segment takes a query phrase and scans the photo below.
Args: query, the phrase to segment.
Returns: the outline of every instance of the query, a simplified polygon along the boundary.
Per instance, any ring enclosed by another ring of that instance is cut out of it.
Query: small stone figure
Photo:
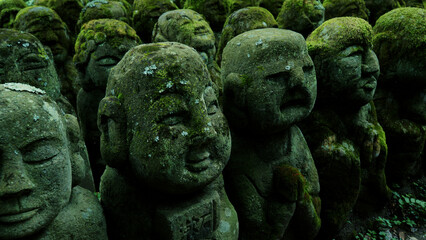
[[[224,49],[222,61],[222,76],[224,83],[224,112],[230,124],[232,136],[232,153],[230,161],[225,171],[225,180],[227,192],[238,213],[240,225],[240,239],[313,239],[317,234],[321,224],[319,216],[320,207],[318,174],[312,157],[302,133],[295,124],[305,118],[313,108],[316,96],[316,80],[313,62],[309,56],[303,36],[290,30],[268,28],[248,31],[233,38]]]
[[[131,24],[131,15],[128,10],[124,2],[118,1],[95,0],[86,4],[86,5],[81,12],[79,19],[77,23],[77,27],[78,31],[77,34],[79,33],[83,24],[89,22],[90,20],[103,19],[114,19],[122,21],[128,24]]]
[[[77,39],[75,47],[76,53],[74,57],[74,61],[79,72],[82,86],[77,96],[77,111],[83,135],[89,154],[96,187],[99,187],[100,178],[105,168],[105,162],[101,159],[99,147],[100,135],[97,125],[97,112],[100,100],[105,96],[106,85],[111,68],[115,66],[129,49],[141,43],[141,42],[135,31],[127,24],[121,21],[112,19],[100,19],[90,21],[83,26]]]
[[[0,28],[12,28],[15,20],[16,15],[19,11],[27,6],[23,0],[0,0]]]
[[[368,17],[369,13],[367,8],[366,7],[364,0],[324,0],[323,5],[325,9],[325,20],[328,20],[332,18],[339,17],[349,16],[352,17],[358,17],[368,21]]]
[[[141,39],[144,43],[148,43],[152,42],[152,38],[154,26],[158,20],[161,15],[166,12],[179,9],[177,5],[169,0],[135,0],[133,6],[134,10],[133,11],[133,20],[134,28]]]
[[[33,5],[44,6],[50,8],[56,12],[60,17],[64,23],[68,26],[71,35],[74,37],[78,34],[79,30],[76,26],[78,20],[83,7],[82,1],[78,0],[34,0]]]
[[[230,156],[231,144],[229,129],[225,118],[220,109],[207,68],[197,52],[184,44],[176,43],[154,43],[140,45],[131,49],[112,70],[107,84],[106,95],[99,105],[98,124],[101,134],[101,153],[108,166],[101,180],[102,205],[104,206],[110,239],[207,239],[236,240],[238,236],[238,226],[237,215],[224,190],[222,176],[222,172]]]
[[[216,52],[215,41],[215,37],[213,32],[209,25],[202,15],[190,9],[182,9],[178,10],[170,11],[161,15],[157,23],[154,28],[153,35],[153,42],[177,42],[185,44],[197,50],[208,68],[213,81],[219,89],[219,96],[221,91],[222,87],[220,75],[220,70],[217,64],[214,60]]]
[[[377,107],[377,116],[385,131],[389,149],[389,153],[386,168],[386,175],[392,183],[404,184],[406,180],[419,174],[420,166],[426,162],[421,162],[421,155],[424,149],[426,134],[426,35],[426,10],[418,8],[398,8],[387,13],[378,19],[374,28],[374,40],[373,45],[383,69],[375,98],[375,103]]]
[[[70,103],[60,94],[60,82],[54,67],[53,57],[50,51],[45,49],[38,39],[29,33],[25,33],[10,29],[0,29],[0,57],[0,82],[1,84],[11,82],[28,84],[43,90],[53,100],[57,103],[61,110],[68,114],[76,115],[74,110]],[[84,179],[80,185],[90,190],[94,190],[93,178],[90,169],[90,164],[87,155],[85,146],[82,146],[82,155],[84,158],[84,164],[85,174]]]
[[[91,191],[81,188],[78,184],[84,173],[83,158],[74,138],[79,135],[78,130],[77,119],[73,116],[64,114],[50,97],[46,95],[44,91],[26,84],[14,83],[0,84],[0,129],[0,184],[0,239],[32,239],[36,240],[59,239],[107,239],[105,221],[100,203]]]
[[[230,13],[230,6],[233,0],[186,0],[184,6],[185,9],[191,9],[204,16],[207,21],[212,29],[216,33],[220,33],[222,29],[227,17]]]
[[[49,8],[41,6],[32,6],[23,9],[17,13],[14,25],[14,29],[31,33],[38,38],[43,45],[49,47],[53,54],[56,71],[61,81],[61,92],[68,100],[75,108],[76,102],[76,96],[79,89],[79,85],[78,74],[72,62],[73,44],[68,28],[55,11]]]
[[[316,28],[321,25],[324,21],[325,13],[325,9],[319,0],[286,0],[283,4],[279,13],[276,20],[279,28],[292,30],[302,34],[305,38]]]
[[[318,239],[330,239],[346,222],[357,202],[359,212],[365,213],[374,207],[382,208],[390,196],[390,191],[386,184],[386,179],[384,171],[387,155],[387,147],[384,132],[376,118],[374,106],[372,102],[376,87],[379,70],[379,64],[376,56],[372,49],[372,28],[365,20],[353,17],[341,17],[326,21],[307,38],[308,49],[317,70],[318,91],[317,102],[311,115],[301,126],[313,155],[318,170],[321,187],[322,212],[321,217],[323,224]]]
[[[263,8],[259,7],[246,7],[238,10],[232,13],[227,19],[224,25],[221,36],[216,56],[216,60],[219,66],[221,64],[222,54],[224,48],[229,41],[236,36],[244,32],[251,30],[262,28],[275,28],[278,26],[275,20],[273,15],[267,10]]]

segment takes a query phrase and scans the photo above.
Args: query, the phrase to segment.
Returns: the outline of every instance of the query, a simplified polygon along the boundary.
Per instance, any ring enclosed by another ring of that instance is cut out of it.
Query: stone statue
[[[47,96],[44,91],[26,84],[14,83],[0,84],[0,129],[0,149],[1,155],[0,170],[0,239],[33,239],[37,240],[60,239],[107,239],[105,221],[100,203],[92,192],[77,185],[84,175],[83,156],[76,145],[75,140],[79,130],[76,118],[70,115],[64,114],[52,99]]]
[[[178,6],[170,0],[135,0],[133,6],[134,10],[133,11],[133,18],[134,28],[144,43],[148,43],[152,42],[152,37],[154,26],[160,16],[164,13],[168,11],[177,10]]]
[[[364,0],[324,0],[323,5],[325,9],[325,20],[331,19],[331,18],[348,16],[361,18],[368,21],[368,17],[369,13],[367,8],[366,7]]]
[[[267,28],[248,31],[233,38],[225,47],[222,58],[222,76],[224,83],[224,112],[229,122],[232,135],[232,155],[224,174],[227,192],[238,213],[240,225],[240,239],[313,239],[318,232],[321,224],[319,216],[320,207],[318,174],[312,157],[302,133],[295,124],[305,118],[313,108],[316,96],[316,80],[314,66],[307,50],[305,41],[302,35],[289,30]]]
[[[0,84],[12,82],[28,84],[43,90],[50,98],[56,102],[63,112],[72,115],[76,115],[74,110],[70,103],[60,94],[60,82],[54,67],[53,57],[49,49],[46,50],[37,38],[28,33],[24,33],[11,29],[0,29],[0,56],[3,56],[0,60]],[[90,164],[87,155],[86,148],[83,143],[81,147],[83,152],[85,174],[84,179],[80,185],[92,191],[94,190],[93,178],[90,169]],[[79,139],[80,135],[75,138]]]
[[[224,48],[229,41],[234,37],[244,32],[251,30],[262,28],[273,28],[278,26],[273,15],[267,10],[263,8],[259,7],[246,7],[238,10],[232,13],[227,19],[224,25],[221,36],[216,55],[216,60],[219,66],[221,64],[222,54]]]
[[[384,172],[387,155],[387,147],[384,131],[376,119],[374,106],[372,102],[376,87],[379,73],[379,64],[376,56],[372,49],[372,28],[365,20],[353,17],[341,17],[326,21],[307,38],[308,49],[316,68],[318,87],[317,103],[311,115],[301,126],[313,155],[318,170],[321,187],[322,212],[321,217],[323,225],[317,239],[330,239],[346,222],[356,203],[358,212],[366,213],[375,207],[381,208],[390,197],[390,191],[386,184],[386,178]]]
[[[62,21],[66,24],[69,29],[72,36],[74,37],[79,33],[79,28],[76,28],[77,21],[79,20],[80,12],[82,11],[83,7],[82,1],[78,0],[34,0],[33,5],[44,6],[50,8],[56,12],[60,17]]]
[[[14,29],[31,33],[38,38],[43,45],[49,47],[53,54],[55,65],[55,67],[61,82],[61,92],[70,102],[74,107],[76,104],[76,97],[79,87],[78,74],[72,62],[73,44],[68,28],[56,12],[49,8],[41,6],[30,6],[19,11],[16,17],[14,25]]]
[[[121,21],[112,19],[100,19],[90,21],[83,25],[77,39],[75,47],[76,53],[74,57],[74,61],[79,72],[82,86],[77,96],[77,111],[83,135],[89,154],[96,186],[99,186],[100,178],[105,168],[105,162],[101,159],[99,147],[100,137],[100,133],[97,126],[97,112],[100,101],[105,95],[106,84],[110,70],[118,63],[127,51],[141,42],[135,31],[127,24]]]
[[[305,38],[316,28],[321,25],[324,21],[325,13],[325,9],[319,0],[285,0],[277,17],[278,28],[280,28],[292,30],[302,34]]]
[[[198,13],[203,15],[209,24],[212,29],[215,33],[220,33],[222,29],[227,17],[230,13],[230,7],[233,0],[186,0],[184,6],[185,9],[190,9],[195,11]]]
[[[386,168],[386,175],[392,183],[404,184],[408,177],[414,177],[420,173],[420,166],[426,164],[421,158],[425,143],[426,133],[426,106],[425,102],[426,86],[426,38],[426,10],[418,8],[398,8],[387,13],[378,19],[374,28],[374,40],[373,45],[383,69],[374,102],[377,107],[377,116],[385,131],[389,149],[389,153]]]
[[[181,9],[166,12],[159,17],[158,21],[153,30],[153,42],[177,42],[182,43],[194,48],[198,51],[208,68],[213,81],[218,89],[219,95],[221,95],[222,90],[222,85],[220,75],[220,70],[217,64],[214,60],[216,52],[215,41],[215,37],[213,32],[206,20],[198,13],[189,9]]]
[[[27,6],[23,0],[0,0],[0,28],[12,28],[16,15],[19,11]]]
[[[128,8],[132,7],[126,2],[116,1],[98,0],[94,0],[88,3],[87,3],[80,13],[80,16],[77,23],[77,27],[78,31],[77,34],[79,33],[83,24],[89,22],[90,20],[103,19],[114,19],[122,21],[128,24],[131,24],[131,14]],[[128,4],[126,7],[126,3]]]
[[[230,156],[231,144],[229,129],[225,118],[220,109],[207,68],[198,53],[188,46],[176,42],[145,44],[132,48],[112,70],[107,84],[106,95],[99,105],[98,124],[101,134],[101,153],[108,166],[101,180],[102,203],[104,207],[107,220],[109,235],[112,239],[213,239],[233,240],[238,238],[238,226],[237,215],[224,190],[222,176],[222,172]]]

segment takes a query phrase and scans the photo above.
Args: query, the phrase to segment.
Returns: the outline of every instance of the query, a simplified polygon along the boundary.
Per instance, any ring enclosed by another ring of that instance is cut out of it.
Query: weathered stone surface
[[[369,12],[364,1],[365,0],[324,0],[323,5],[326,11],[325,12],[325,20],[327,20],[338,17],[358,17],[368,21],[368,18]]]
[[[106,84],[110,70],[118,63],[127,51],[141,42],[134,29],[124,22],[112,19],[100,19],[90,21],[82,27],[75,46],[76,53],[74,56],[74,61],[79,72],[82,86],[77,96],[77,111],[82,131],[90,157],[92,167],[96,185],[98,186],[102,174],[105,168],[105,162],[101,159],[99,146],[100,138],[100,133],[97,126],[97,112],[100,101],[105,95]]]
[[[325,9],[319,0],[311,0],[307,1],[303,0],[288,0],[283,3],[280,11],[277,17],[278,28],[280,28],[292,30],[300,33],[306,38],[313,30],[319,26],[324,22]]]
[[[222,61],[222,77],[224,81],[224,110],[231,127],[233,145],[231,159],[225,171],[225,180],[227,191],[239,215],[240,227],[240,239],[313,239],[321,226],[319,215],[320,207],[318,175],[312,157],[302,134],[295,124],[305,118],[313,107],[316,95],[316,82],[314,66],[309,56],[303,36],[290,30],[268,28],[248,31],[232,39],[224,49]]]
[[[2,152],[0,166],[0,239],[20,239],[24,237],[32,239],[107,239],[104,219],[101,207],[93,193],[78,186],[85,173],[83,153],[78,145],[79,141],[74,137],[79,136],[76,118],[70,115],[64,115],[52,99],[45,95],[44,91],[26,84],[12,83],[0,84],[0,126],[2,130],[0,134],[0,151]]]
[[[376,56],[372,49],[372,28],[364,19],[350,17],[341,17],[326,21],[307,38],[309,53],[312,57],[317,71],[318,89],[317,103],[312,114],[302,125],[302,130],[311,149],[318,170],[321,187],[322,213],[323,226],[317,239],[327,239],[333,236],[345,223],[355,205],[360,212],[365,213],[376,208],[381,208],[390,197],[390,191],[386,184],[386,178],[384,172],[387,155],[387,148],[385,135],[382,128],[377,121],[372,100],[376,89],[379,72],[379,64]]]
[[[221,64],[222,54],[223,50],[228,42],[233,38],[238,35],[244,32],[251,30],[263,28],[272,28],[277,27],[277,23],[275,20],[273,15],[267,10],[263,8],[259,7],[246,7],[238,10],[232,13],[227,19],[224,25],[221,36],[216,55],[216,60],[219,65]]]
[[[20,0],[1,0],[0,3],[0,27],[3,28],[12,28],[16,15],[19,11],[27,6],[24,1]]]
[[[230,13],[230,8],[233,0],[186,0],[184,6],[185,9],[191,9],[204,16],[207,21],[210,25],[214,32],[219,32],[222,30],[224,22],[225,22],[227,17]]]
[[[374,28],[374,49],[377,53],[383,70],[380,78],[380,82],[375,99],[378,118],[386,133],[389,150],[388,162],[386,168],[387,175],[392,183],[402,183],[409,177],[415,176],[420,173],[422,162],[421,155],[424,150],[426,135],[426,106],[425,102],[426,84],[426,10],[418,8],[399,8],[386,13],[378,19]]]
[[[78,21],[76,26],[78,30],[77,34],[79,34],[82,25],[92,20],[101,19],[114,19],[122,21],[130,25],[132,24],[131,17],[131,5],[126,2],[116,1],[99,0],[95,0],[86,4],[80,13]]]
[[[16,17],[14,25],[14,29],[31,33],[38,38],[43,45],[50,48],[53,54],[55,65],[55,67],[61,82],[61,92],[70,102],[74,107],[76,104],[76,96],[79,89],[79,85],[78,74],[72,62],[73,44],[68,28],[56,12],[49,8],[41,6],[30,6],[19,11]]]
[[[102,201],[105,208],[111,238],[120,239],[155,239],[159,236],[167,236],[167,239],[179,239],[183,236],[187,239],[238,239],[238,227],[237,216],[224,191],[221,173],[229,158],[231,147],[229,128],[219,106],[206,65],[196,51],[185,45],[178,43],[155,43],[141,45],[131,49],[112,70],[107,84],[106,95],[99,105],[98,125],[101,132],[101,152],[108,165],[101,182]],[[183,221],[187,224],[181,229],[176,229]]]
[[[135,0],[133,4],[133,18],[134,28],[144,43],[148,43],[152,42],[152,32],[157,21],[160,16],[164,13],[168,11],[177,10],[178,6],[170,0]]]

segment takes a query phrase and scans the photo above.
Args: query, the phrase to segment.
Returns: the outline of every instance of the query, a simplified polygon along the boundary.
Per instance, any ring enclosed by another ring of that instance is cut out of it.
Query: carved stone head
[[[105,97],[100,104],[98,118],[98,125],[101,132],[101,152],[108,165],[125,172],[138,184],[167,193],[186,193],[198,190],[206,186],[219,176],[227,162],[230,154],[230,137],[227,123],[218,105],[207,68],[196,51],[185,45],[178,43],[155,43],[141,45],[131,49],[112,70],[109,78]]]
[[[251,30],[263,28],[273,28],[278,26],[273,15],[267,10],[263,8],[259,7],[246,7],[238,10],[232,13],[227,19],[224,25],[221,36],[216,56],[216,60],[220,65],[223,50],[227,43],[234,37],[244,32]]]
[[[378,19],[374,28],[374,35],[373,44],[383,70],[380,78],[383,82],[383,87],[389,90],[394,91],[394,95],[405,110],[404,117],[424,125],[426,124],[426,103],[425,105],[426,88],[426,10],[418,8],[400,8],[388,12]]]
[[[179,10],[169,11],[160,16],[153,32],[153,42],[180,42],[196,49],[201,55],[206,63],[209,63],[213,61],[216,52],[215,45],[215,37],[213,32],[206,20],[198,13],[189,9],[181,9]]]
[[[23,33],[12,29],[0,29],[0,57],[0,83],[14,82],[21,83],[25,83],[34,86],[43,90],[51,97],[55,100],[60,97],[60,82],[57,75],[50,50],[46,51],[45,49],[38,39],[31,34],[27,33]]]
[[[308,48],[317,69],[318,91],[318,101],[323,101],[336,106],[349,106],[360,107],[372,101],[376,89],[379,72],[379,65],[378,60],[375,54],[372,50],[372,28],[365,20],[353,17],[341,17],[328,20],[315,30],[307,39]]]
[[[224,110],[232,128],[239,130],[250,131],[256,134],[269,134],[279,132],[305,118],[313,108],[316,96],[316,81],[314,65],[308,53],[305,41],[301,34],[288,30],[268,28],[249,31],[239,35],[231,40],[225,48],[222,57],[222,78],[224,82]]]
[[[17,14],[14,25],[14,29],[31,33],[39,39],[42,44],[49,47],[53,54],[55,63],[60,65],[64,63],[71,52],[72,54],[72,41],[68,29],[66,25],[55,11],[49,8],[41,6],[32,6],[23,9]]]
[[[230,6],[232,2],[231,0],[186,0],[184,6],[185,9],[190,9],[195,11],[203,15],[210,25],[214,32],[220,32],[227,17],[230,12]]]
[[[105,89],[110,69],[117,64],[127,51],[141,42],[134,29],[130,27],[127,23],[113,19],[99,19],[97,20],[92,20],[82,26],[81,31],[78,36],[75,46],[75,54],[73,60],[81,76],[81,82],[83,89],[88,90],[95,88],[103,90]]]
[[[365,3],[364,0],[324,0],[323,5],[326,10],[325,19],[327,20],[332,18],[348,16],[349,17],[356,17],[361,18],[368,21],[368,17],[369,13]]]
[[[1,0],[0,3],[0,27],[3,28],[12,28],[16,16],[19,11],[27,6],[24,1],[20,0]]]
[[[2,130],[0,136],[0,239],[14,239],[32,235],[49,226],[59,213],[70,200],[71,190],[75,183],[73,178],[82,177],[83,169],[79,167],[83,161],[80,154],[73,149],[73,141],[69,132],[76,129],[70,126],[77,122],[75,118],[71,119],[65,116],[55,103],[41,90],[25,84],[13,83],[0,84],[0,126]]]
[[[292,30],[300,33],[306,37],[316,28],[321,25],[324,21],[325,9],[319,0],[285,0],[277,17],[278,28],[280,28]]]

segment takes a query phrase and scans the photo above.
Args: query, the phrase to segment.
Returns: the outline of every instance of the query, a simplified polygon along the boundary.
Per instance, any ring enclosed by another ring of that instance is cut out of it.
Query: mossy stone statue
[[[82,86],[77,96],[77,111],[81,125],[82,133],[86,143],[90,158],[96,185],[99,186],[100,178],[105,168],[105,162],[101,159],[99,147],[100,137],[100,133],[97,126],[97,112],[100,101],[105,95],[106,84],[110,70],[118,63],[127,51],[141,42],[134,29],[124,22],[113,19],[100,19],[96,20],[91,20],[82,27],[75,46],[74,62],[79,72]]]
[[[278,24],[279,28],[292,30],[302,34],[305,38],[316,28],[321,25],[324,21],[325,13],[325,9],[319,0],[286,0],[282,5],[281,9],[276,19]]]
[[[55,65],[55,67],[61,82],[61,92],[70,102],[74,107],[76,104],[76,96],[79,89],[79,85],[78,74],[72,62],[73,46],[73,42],[67,26],[55,11],[47,7],[39,6],[30,6],[19,11],[16,17],[14,25],[14,29],[31,33],[38,38],[43,45],[50,48],[53,54]]]
[[[321,225],[319,215],[320,207],[318,175],[312,157],[302,133],[295,124],[307,117],[313,107],[316,96],[316,80],[314,66],[307,49],[303,36],[293,31],[273,28],[266,28],[248,31],[237,36],[229,41],[223,52],[222,61],[222,76],[224,83],[224,112],[230,124],[232,136],[232,153],[229,164],[225,170],[225,185],[229,196],[237,211],[240,223],[240,239],[314,239]]]
[[[152,38],[154,26],[158,20],[161,15],[166,12],[179,9],[177,5],[173,1],[167,0],[135,0],[133,4],[133,16],[132,14],[133,22],[133,26],[144,43],[148,43],[152,42]]]
[[[98,124],[101,134],[101,153],[108,166],[101,180],[102,203],[105,209],[110,237],[116,239],[238,239],[238,225],[237,216],[225,193],[221,174],[229,158],[231,147],[229,128],[219,106],[206,65],[195,50],[183,44],[169,42],[145,44],[132,48],[112,70],[109,77],[105,97],[99,105]]]
[[[414,177],[420,174],[422,162],[421,155],[424,149],[426,134],[426,106],[424,98],[426,91],[426,10],[419,8],[399,8],[386,13],[378,19],[374,28],[374,49],[378,56],[382,67],[382,72],[375,100],[378,118],[386,133],[389,150],[388,162],[386,168],[387,175],[392,183],[407,183],[408,177]]]
[[[369,12],[364,1],[365,0],[324,0],[323,5],[325,9],[325,20],[328,20],[332,18],[339,17],[346,17],[344,16],[353,17],[358,17],[368,21]]]
[[[27,6],[23,0],[1,0],[0,3],[0,27],[3,28],[12,28],[16,15],[19,11]]]
[[[186,0],[184,6],[185,9],[190,9],[195,11],[204,16],[207,21],[212,29],[216,33],[220,33],[223,27],[224,22],[225,22],[227,17],[230,13],[231,4],[234,1],[230,0]]]
[[[307,39],[309,53],[312,57],[317,70],[318,90],[317,103],[312,114],[302,125],[302,130],[311,149],[318,170],[321,187],[322,213],[323,226],[318,238],[323,239],[331,238],[345,224],[356,204],[358,212],[364,213],[382,208],[390,196],[390,191],[386,184],[386,178],[384,172],[387,155],[387,148],[385,135],[376,118],[374,106],[372,102],[376,88],[379,71],[379,63],[375,54],[372,50],[372,28],[364,19],[352,17],[341,17],[329,20],[313,31]]]
[[[76,127],[76,117],[64,114],[51,98],[46,95],[44,91],[26,84],[14,83],[0,84],[0,127],[3,129],[0,134],[0,149],[1,153],[0,170],[0,239],[9,239],[107,239],[105,221],[100,204],[92,192],[77,185],[84,173],[83,158],[80,151],[75,146],[74,137],[79,135]]]
[[[262,28],[272,28],[277,27],[277,23],[274,18],[274,17],[269,11],[264,8],[258,7],[246,7],[238,10],[232,13],[227,19],[224,25],[221,36],[216,55],[216,60],[219,65],[221,64],[222,54],[224,48],[229,41],[234,37],[244,32],[251,30]]]

